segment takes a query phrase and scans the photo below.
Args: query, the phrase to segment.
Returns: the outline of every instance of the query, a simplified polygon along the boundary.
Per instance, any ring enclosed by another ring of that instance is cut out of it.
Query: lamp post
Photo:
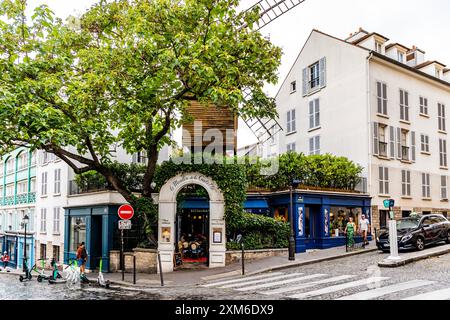
[[[27,240],[27,225],[29,221],[29,217],[26,213],[22,219],[22,223],[24,227],[24,247],[23,266],[23,272],[26,272],[27,274],[27,254],[26,250]]]
[[[300,181],[296,180],[292,180],[290,187],[290,218],[289,216],[290,223],[290,227],[289,250],[289,260],[291,261],[295,261],[295,245],[294,228],[294,224],[293,203],[293,192],[294,188],[297,188],[300,183]]]

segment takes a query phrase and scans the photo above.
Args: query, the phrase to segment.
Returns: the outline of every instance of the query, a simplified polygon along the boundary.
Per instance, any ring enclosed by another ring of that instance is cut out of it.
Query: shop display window
[[[358,230],[359,227],[359,221],[361,218],[362,213],[362,209],[360,208],[333,207],[330,207],[330,233],[331,237],[341,237],[345,236],[345,228],[348,222],[351,216]]]

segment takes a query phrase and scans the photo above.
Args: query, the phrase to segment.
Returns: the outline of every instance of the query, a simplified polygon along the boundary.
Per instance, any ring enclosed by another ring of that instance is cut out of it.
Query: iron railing
[[[111,189],[107,183],[100,182],[96,181],[85,181],[79,184],[74,180],[70,180],[72,181],[69,181],[69,195],[75,195],[94,192],[104,191],[111,190]]]

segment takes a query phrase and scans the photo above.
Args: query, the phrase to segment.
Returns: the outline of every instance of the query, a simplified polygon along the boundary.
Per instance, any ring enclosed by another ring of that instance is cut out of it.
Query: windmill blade
[[[255,8],[259,8],[259,12],[260,16],[257,22],[257,28],[254,30],[259,30],[267,25],[282,15],[291,10],[305,1],[306,0],[260,0],[253,6],[245,11],[245,12],[253,10]],[[244,23],[243,28],[248,27]]]

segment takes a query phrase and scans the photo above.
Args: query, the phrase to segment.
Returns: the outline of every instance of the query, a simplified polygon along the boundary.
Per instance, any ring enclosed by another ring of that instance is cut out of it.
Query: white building
[[[391,198],[396,200],[396,217],[406,216],[413,212],[425,213],[438,212],[445,214],[450,210],[448,199],[448,175],[447,146],[449,130],[446,107],[450,105],[450,72],[441,62],[425,60],[425,52],[414,46],[409,47],[396,43],[389,43],[387,37],[361,29],[346,39],[341,39],[313,30],[276,96],[277,108],[284,131],[276,137],[281,154],[291,150],[308,154],[323,154],[328,153],[349,158],[364,168],[363,177],[367,178],[369,191],[372,197],[372,218],[374,227],[385,225],[387,212],[383,205],[383,200]]]

